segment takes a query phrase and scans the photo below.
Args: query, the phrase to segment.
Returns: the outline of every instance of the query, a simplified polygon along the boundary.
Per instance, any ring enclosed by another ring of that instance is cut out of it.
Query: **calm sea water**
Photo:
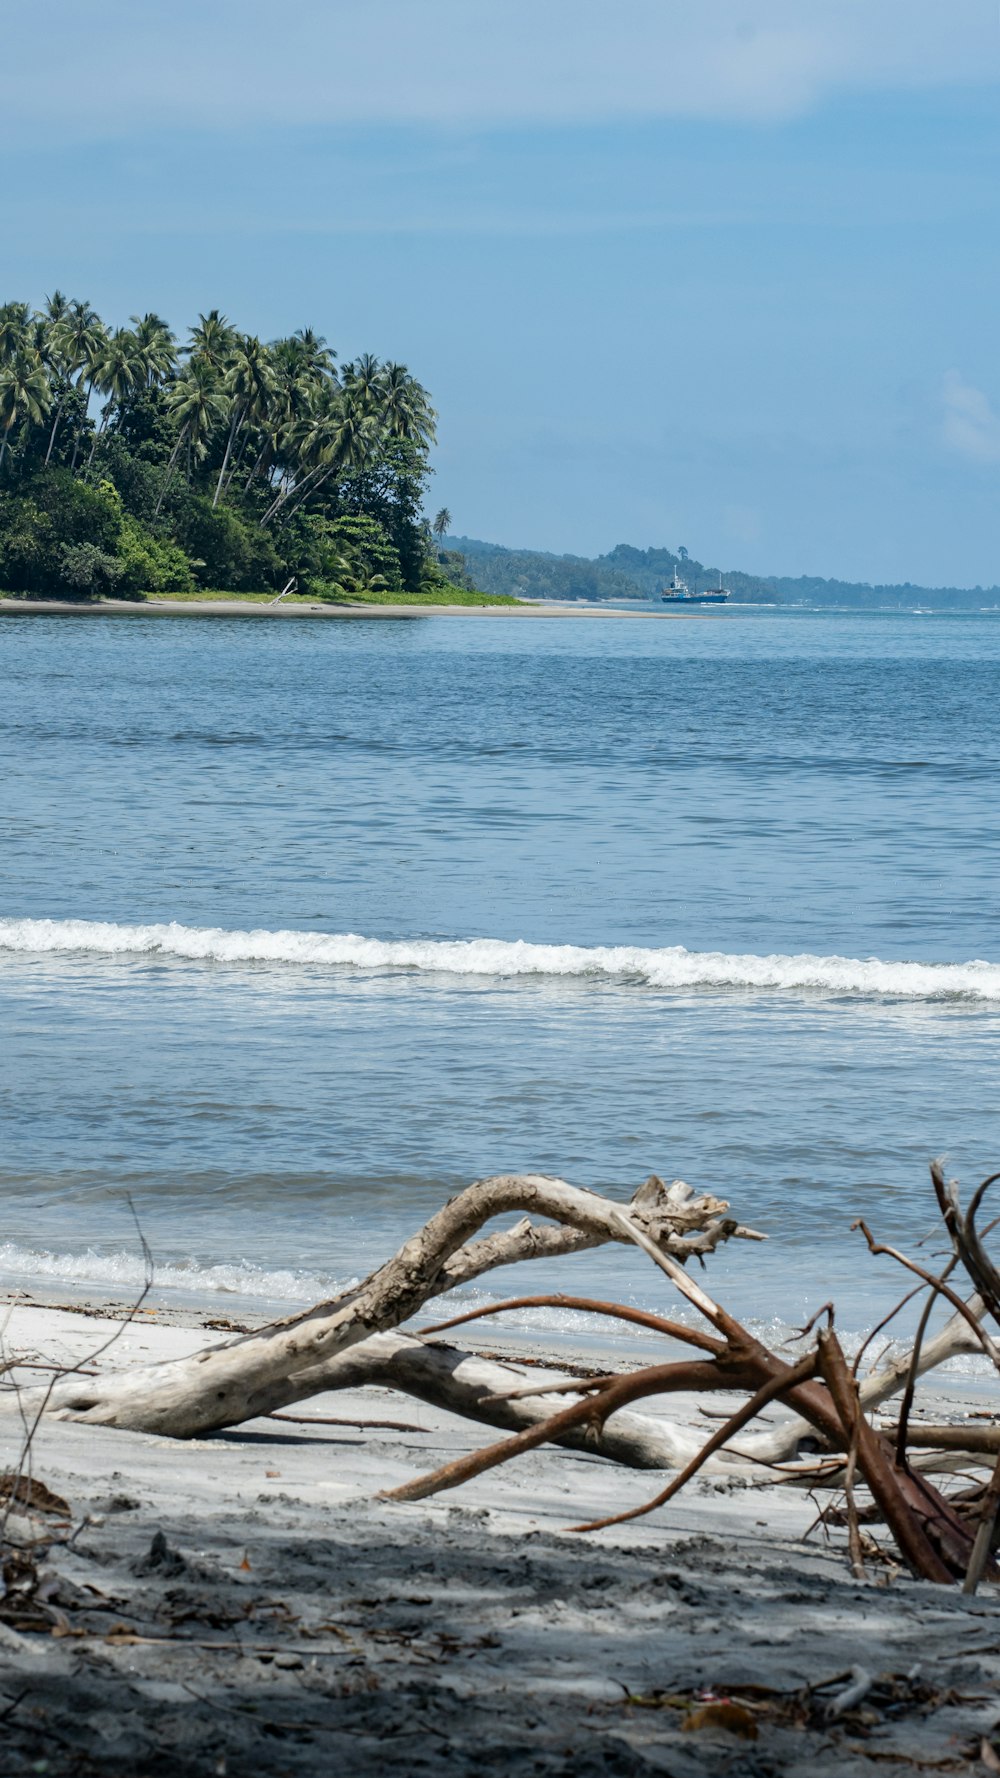
[[[623,1195],[652,1170],[722,1194],[770,1243],[732,1246],[710,1262],[709,1284],[757,1321],[795,1322],[833,1294],[845,1330],[871,1325],[896,1282],[866,1257],[853,1218],[911,1246],[932,1223],[926,1161],[942,1151],[969,1185],[1000,1164],[1000,835],[998,821],[1000,623],[994,616],[732,612],[708,621],[298,621],[0,618],[0,1113],[0,1270],[8,1281],[125,1284],[140,1272],[126,1192],[132,1194],[166,1289],[230,1291],[270,1302],[304,1301],[375,1264],[449,1194],[483,1173],[534,1168]],[[623,1250],[511,1275],[510,1286],[614,1291],[651,1306],[668,1300],[648,1262]]]

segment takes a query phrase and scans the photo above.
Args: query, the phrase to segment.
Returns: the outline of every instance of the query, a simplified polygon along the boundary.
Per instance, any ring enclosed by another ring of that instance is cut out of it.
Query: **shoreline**
[[[910,1773],[914,1766],[944,1766],[994,1728],[1000,1671],[1000,1600],[992,1587],[967,1600],[958,1589],[915,1582],[869,1554],[866,1580],[851,1577],[842,1528],[815,1534],[815,1501],[802,1490],[703,1476],[661,1511],[581,1538],[569,1526],[646,1500],[663,1486],[666,1472],[626,1470],[586,1453],[545,1446],[454,1491],[406,1506],[377,1492],[491,1441],[495,1434],[404,1395],[371,1386],[309,1399],[296,1410],[307,1424],[261,1418],[209,1437],[183,1441],[74,1422],[43,1421],[33,1440],[31,1474],[68,1502],[71,1522],[13,1512],[6,1529],[16,1544],[48,1533],[39,1613],[0,1616],[0,1706],[4,1711],[5,1771],[114,1777],[164,1770],[183,1778],[275,1770],[294,1778],[320,1778],[339,1765],[359,1774],[469,1778],[485,1766],[503,1777],[670,1773],[682,1778],[765,1770],[801,1778]],[[117,1328],[108,1319],[20,1302],[6,1318],[5,1355],[82,1365]],[[102,1369],[181,1356],[223,1336],[142,1313],[96,1361]],[[16,1416],[0,1417],[0,1469],[17,1466],[23,1434]],[[832,1716],[827,1704],[861,1672],[865,1706]],[[708,1429],[691,1397],[643,1404]],[[734,1714],[704,1712],[721,1697]]]
[[[548,605],[526,603],[520,606],[327,604],[321,603],[282,604],[256,603],[246,600],[206,600],[172,601],[168,599],[137,601],[99,600],[84,602],[0,598],[0,613],[23,615],[158,617],[246,616],[268,618],[318,617],[352,619],[371,617],[388,619],[433,617],[512,618],[552,618],[593,617],[600,619],[687,621],[717,621],[717,614],[697,612],[624,611],[552,602]]]

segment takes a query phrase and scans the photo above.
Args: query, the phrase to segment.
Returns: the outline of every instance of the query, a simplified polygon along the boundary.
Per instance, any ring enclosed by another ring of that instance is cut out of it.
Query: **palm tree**
[[[373,415],[364,411],[362,404],[354,399],[350,390],[331,394],[317,405],[304,421],[290,430],[290,441],[300,474],[291,486],[281,491],[259,521],[264,526],[289,502],[289,515],[300,504],[308,492],[313,492],[336,471],[364,467],[377,443],[377,426]]]
[[[100,439],[113,412],[122,407],[127,397],[144,384],[147,373],[147,360],[136,334],[125,328],[116,328],[106,340],[91,381],[106,399],[99,427],[92,444],[87,466],[89,472]]]
[[[189,345],[183,350],[190,359],[202,359],[218,372],[224,368],[232,354],[238,335],[225,316],[217,309],[213,309],[206,315],[199,314],[198,324],[190,330]]]
[[[213,500],[213,508],[217,506],[226,480],[235,439],[240,427],[247,418],[263,419],[266,414],[268,399],[274,388],[274,375],[268,350],[256,336],[242,336],[230,360],[224,381],[224,388],[231,401],[231,420],[224,458]]]
[[[101,337],[100,317],[88,302],[72,302],[56,289],[44,304],[50,319],[50,339],[48,343],[48,361],[59,377],[62,386],[53,413],[52,426],[44,459],[48,467],[71,383],[76,371],[81,373],[77,388],[84,386],[84,365],[93,357]]]
[[[437,514],[433,522],[432,531],[437,540],[439,549],[442,547],[444,538],[451,528],[452,518],[449,510],[445,506]]]
[[[434,442],[436,416],[431,406],[426,392],[404,365],[390,363],[385,366],[380,382],[382,423],[392,437],[414,440],[422,446]]]
[[[137,344],[137,357],[143,367],[143,380],[146,387],[151,387],[165,379],[174,370],[177,355],[175,337],[166,322],[154,313],[131,317]]]
[[[190,455],[203,456],[206,448],[206,440],[226,416],[226,403],[216,373],[204,358],[192,358],[185,370],[174,383],[167,397],[170,413],[179,430],[155,507],[154,516],[158,516],[182,448],[187,445],[190,471]]]
[[[296,330],[291,339],[300,346],[309,370],[318,381],[333,375],[336,353],[328,346],[325,338],[316,334],[314,330],[308,327]]]
[[[67,361],[78,373],[77,392],[83,399],[70,467],[71,472],[75,472],[86,416],[96,377],[108,344],[108,333],[98,314],[87,301],[74,301],[59,326],[64,355]]]
[[[24,354],[9,360],[0,367],[0,425],[4,434],[0,446],[0,469],[3,464],[13,427],[20,421],[41,422],[49,410],[51,395],[45,369],[39,361]]]
[[[10,362],[25,354],[30,321],[29,304],[13,301],[0,306],[0,364]]]

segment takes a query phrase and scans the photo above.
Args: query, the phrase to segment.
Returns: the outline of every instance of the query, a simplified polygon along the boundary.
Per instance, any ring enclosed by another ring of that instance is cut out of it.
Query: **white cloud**
[[[957,370],[946,373],[943,385],[943,437],[948,448],[974,462],[991,463],[1000,461],[1000,417],[983,391],[965,381]]]
[[[6,139],[17,122],[95,136],[165,124],[210,127],[405,123],[536,124],[652,116],[747,120],[787,118],[807,110],[837,91],[992,82],[1000,78],[1000,32],[994,0],[761,0],[302,0],[280,9],[263,0],[36,0],[30,9],[7,0],[3,37]]]

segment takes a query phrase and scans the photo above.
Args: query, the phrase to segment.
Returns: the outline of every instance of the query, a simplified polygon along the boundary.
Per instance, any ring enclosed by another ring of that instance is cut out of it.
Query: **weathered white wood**
[[[681,1181],[668,1188],[654,1176],[640,1188],[627,1208],[559,1179],[538,1175],[502,1175],[476,1182],[454,1198],[361,1285],[307,1311],[188,1357],[98,1377],[68,1376],[47,1390],[21,1390],[17,1404],[0,1397],[0,1406],[30,1414],[41,1409],[56,1416],[178,1437],[196,1437],[287,1406],[327,1388],[326,1371],[332,1360],[376,1334],[399,1326],[417,1312],[426,1300],[501,1264],[606,1241],[636,1241],[654,1254],[694,1301],[702,1294],[683,1274],[682,1259],[738,1234],[754,1237],[725,1215],[728,1205],[712,1197],[697,1198]],[[561,1227],[539,1229],[529,1220],[482,1241],[470,1239],[493,1217],[519,1210],[550,1219]]]
[[[375,1385],[389,1387],[475,1422],[515,1432],[546,1419],[557,1406],[565,1405],[566,1396],[510,1397],[509,1391],[518,1381],[516,1368],[439,1343],[425,1343],[401,1331],[375,1335],[330,1362],[326,1372],[325,1387],[333,1390]],[[613,1417],[597,1438],[579,1429],[557,1441],[572,1449],[586,1450],[629,1467],[640,1469],[673,1469],[687,1462],[703,1443],[703,1437],[655,1417],[623,1411]],[[572,1380],[553,1375],[551,1382],[564,1386]]]

